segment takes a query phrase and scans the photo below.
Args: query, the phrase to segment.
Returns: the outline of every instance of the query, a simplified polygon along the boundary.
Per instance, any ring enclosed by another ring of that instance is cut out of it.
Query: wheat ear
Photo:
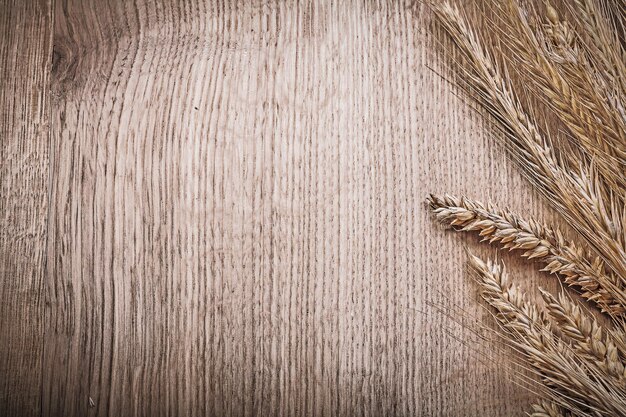
[[[598,64],[610,78],[612,82],[622,93],[622,95],[626,93],[626,54],[618,37],[615,25],[611,24],[609,14],[619,16],[624,13],[624,4],[619,5],[619,1],[611,5],[610,2],[604,2],[600,6],[595,0],[574,0],[576,7],[576,13],[572,13],[579,26],[588,36],[590,40],[589,45],[593,47],[592,52]],[[613,7],[616,10],[608,10]]]
[[[485,262],[470,253],[469,266],[481,286],[481,297],[497,311],[496,317],[513,340],[513,344],[526,358],[536,371],[548,389],[545,394],[555,403],[566,408],[576,415],[587,415],[591,413],[603,416],[626,416],[626,392],[621,386],[615,386],[612,380],[608,380],[586,358],[579,355],[567,344],[553,333],[548,319],[543,312],[527,300],[523,292],[509,283],[506,271],[502,266],[489,260]]]
[[[568,417],[572,415],[569,413],[564,410],[559,406],[551,401],[542,400],[538,403],[532,405],[532,410],[529,416],[532,417]]]
[[[578,38],[569,24],[562,20],[554,8],[548,5],[546,11],[547,21],[530,21],[527,13],[517,4],[509,0],[493,0],[496,7],[502,10],[501,19],[505,26],[503,39],[513,53],[511,55],[520,73],[527,81],[533,92],[545,101],[568,129],[578,146],[592,158],[609,189],[617,192],[622,201],[626,192],[626,177],[620,173],[626,172],[626,123],[617,112],[616,107],[608,104],[607,98],[611,94],[606,91],[604,79],[599,72],[593,69],[582,51],[582,45],[577,45]],[[571,159],[576,163],[576,159],[573,154]],[[532,28],[542,27],[543,31]]]
[[[499,242],[507,249],[524,249],[523,257],[539,260],[545,264],[544,270],[561,276],[566,284],[580,288],[583,297],[596,303],[603,311],[615,316],[623,315],[626,311],[626,290],[622,282],[610,272],[607,273],[602,260],[596,257],[592,259],[573,243],[566,240],[558,230],[554,230],[533,220],[527,221],[507,210],[499,210],[481,203],[464,197],[460,198],[448,195],[438,196],[431,194],[427,202],[437,219],[442,223],[452,226],[461,231],[474,231],[490,243]]]
[[[614,383],[626,390],[626,370],[624,360],[624,352],[620,352],[611,333],[604,329],[592,316],[588,314],[579,306],[574,303],[561,291],[558,298],[543,290],[540,290],[549,314],[557,324],[557,328],[561,331],[564,336],[570,339],[574,350],[579,354],[589,360],[590,363],[596,366],[609,377],[613,379]]]
[[[543,135],[529,117],[508,83],[501,75],[493,60],[483,47],[478,37],[469,27],[457,8],[452,6],[447,2],[433,6],[434,10],[443,26],[470,62],[463,75],[475,90],[474,95],[478,101],[499,123],[507,139],[505,143],[512,156],[522,167],[526,176],[548,200],[581,234],[603,258],[608,266],[622,279],[626,280],[626,232],[622,227],[622,222],[626,222],[626,211],[619,207],[618,203],[605,195],[604,189],[592,167],[581,164],[577,173],[565,169],[557,158],[547,137]]]

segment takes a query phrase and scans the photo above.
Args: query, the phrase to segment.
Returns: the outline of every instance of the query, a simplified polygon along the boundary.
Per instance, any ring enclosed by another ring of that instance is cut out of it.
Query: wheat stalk
[[[491,243],[497,242],[509,250],[520,249],[523,257],[543,262],[545,270],[562,278],[565,283],[580,289],[583,297],[596,303],[612,320],[604,326],[562,291],[557,297],[541,289],[544,307],[526,299],[522,290],[510,284],[503,266],[471,255],[469,264],[481,287],[483,299],[496,310],[496,317],[512,346],[523,355],[543,384],[538,390],[542,400],[533,406],[530,415],[536,417],[579,416],[626,416],[626,201],[626,2],[611,4],[608,0],[575,0],[564,8],[566,18],[562,18],[549,0],[542,0],[543,12],[527,3],[522,7],[514,0],[487,0],[500,16],[489,23],[500,23],[500,37],[490,45],[494,30],[480,35],[472,29],[458,8],[446,2],[433,5],[434,13],[464,57],[458,71],[458,83],[495,119],[507,149],[527,177],[598,255],[594,255],[556,230],[533,220],[525,220],[513,213],[464,198],[431,195],[428,202],[438,220],[460,231],[474,231]],[[532,106],[538,101],[566,130],[566,136],[540,127],[549,123],[549,116],[538,117]],[[522,79],[525,91],[519,94],[510,78],[510,68]]]
[[[448,33],[468,59],[469,64],[462,74],[475,90],[475,98],[499,123],[507,139],[506,144],[513,157],[524,169],[526,175],[537,187],[554,207],[570,222],[603,258],[608,266],[622,279],[626,279],[626,261],[625,232],[621,225],[626,215],[626,210],[620,210],[620,206],[611,195],[607,195],[592,166],[585,165],[582,160],[577,172],[568,170],[554,153],[551,140],[539,130],[527,113],[496,65],[494,60],[485,50],[479,38],[469,26],[457,8],[446,2],[434,7],[435,13]]]
[[[511,1],[500,4],[501,0],[492,0],[501,11],[500,15],[506,29],[503,38],[510,50],[516,52],[511,55],[524,78],[554,111],[567,128],[582,150],[592,157],[603,179],[607,183],[610,190],[617,190],[622,202],[626,191],[626,177],[618,174],[626,171],[626,122],[618,113],[615,106],[608,105],[607,99],[611,94],[605,91],[607,86],[592,68],[590,62],[581,50],[579,38],[569,24],[560,18],[556,10],[548,4],[546,12],[547,20],[538,20],[530,22],[528,16],[519,5]],[[535,31],[533,27],[543,26],[544,31]]]

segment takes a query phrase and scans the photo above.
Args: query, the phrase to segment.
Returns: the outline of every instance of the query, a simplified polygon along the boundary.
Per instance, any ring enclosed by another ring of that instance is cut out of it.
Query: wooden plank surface
[[[48,1],[14,0],[0,2],[0,414],[25,416],[40,415],[41,407],[44,298],[44,275],[46,243],[48,176],[48,79],[50,71],[52,39],[52,11]]]
[[[40,178],[48,169],[36,128],[18,134],[11,125],[41,111],[39,106],[4,116],[2,130],[13,142],[39,149],[32,171],[2,159],[3,178],[39,179],[32,194],[1,197],[11,210],[26,208],[36,228],[22,250],[11,245],[21,230],[2,225],[2,276],[21,275],[28,292],[40,287],[41,255],[46,194],[50,194],[47,241],[45,344],[34,344],[13,321],[22,313],[38,323],[42,300],[4,280],[0,295],[20,294],[9,305],[13,311],[0,320],[17,343],[0,341],[5,364],[24,346],[32,345],[32,375],[21,380],[34,403],[47,416],[186,415],[190,416],[295,415],[396,415],[419,416],[522,415],[532,396],[515,386],[506,375],[504,356],[493,355],[492,346],[469,343],[471,332],[438,313],[438,307],[456,306],[490,324],[465,273],[463,245],[493,255],[472,237],[455,236],[434,224],[423,204],[428,192],[463,193],[511,207],[529,216],[552,217],[483,129],[481,121],[428,66],[438,67],[428,13],[422,5],[399,1],[296,1],[57,0],[54,9],[54,65],[51,72],[50,184]],[[12,91],[44,93],[45,79],[23,73]],[[552,283],[512,257],[504,259],[529,282]],[[0,405],[26,403],[5,380]],[[2,40],[2,57],[10,53],[11,38]]]

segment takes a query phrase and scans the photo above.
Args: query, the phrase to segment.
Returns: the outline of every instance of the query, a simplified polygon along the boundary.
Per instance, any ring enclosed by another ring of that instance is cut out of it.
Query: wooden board
[[[48,84],[51,62],[52,34],[52,11],[48,1],[17,0],[0,2],[0,415],[40,416],[41,410],[42,364],[45,291],[44,277],[48,204],[49,151],[48,142]]]
[[[450,234],[433,222],[423,203],[429,192],[462,193],[503,204],[528,215],[552,218],[483,128],[481,121],[428,66],[438,67],[429,15],[422,5],[399,1],[293,1],[57,0],[54,9],[54,66],[51,71],[50,182],[38,180],[34,196],[2,196],[3,204],[32,213],[28,225],[47,225],[47,286],[42,364],[35,353],[43,347],[10,325],[22,312],[35,320],[34,336],[42,332],[39,312],[44,300],[25,302],[40,285],[42,233],[30,234],[27,248],[39,258],[11,245],[21,230],[2,228],[2,298],[15,291],[7,278],[18,271],[25,282],[10,305],[16,310],[0,320],[13,339],[1,342],[4,364],[20,357],[17,350],[32,343],[32,376],[24,377],[24,395],[5,382],[0,405],[23,405],[26,397],[47,416],[185,415],[189,416],[294,415],[398,415],[417,416],[523,415],[533,396],[515,386],[506,374],[505,357],[494,355],[490,345],[468,343],[472,333],[437,311],[454,305],[490,324],[465,273],[463,244],[483,254],[495,252],[476,244],[476,238]],[[40,147],[41,131],[31,127],[24,134],[8,130],[10,140]],[[504,258],[530,282],[552,282],[510,257]],[[45,77],[32,85],[32,76],[24,72],[14,92],[43,91]],[[48,170],[47,159],[38,154],[37,163],[28,161],[37,179]],[[27,175],[21,166],[1,161],[3,175]],[[30,111],[10,113],[16,122],[30,116]],[[50,193],[49,216],[43,202]],[[11,125],[5,116],[2,131]]]

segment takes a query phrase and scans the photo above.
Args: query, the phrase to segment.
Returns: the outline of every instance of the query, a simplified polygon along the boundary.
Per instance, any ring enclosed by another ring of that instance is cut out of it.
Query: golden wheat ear
[[[572,11],[571,15],[579,30],[586,40],[585,44],[589,49],[590,54],[594,57],[594,62],[599,72],[601,72],[622,96],[626,95],[626,51],[622,42],[619,37],[619,31],[624,29],[624,19],[626,19],[626,7],[622,1],[593,0],[574,0],[574,7],[570,7]]]
[[[499,15],[499,23],[506,28],[500,38],[510,53],[504,56],[509,59],[516,74],[523,79],[528,91],[547,105],[551,111],[567,130],[575,149],[581,150],[587,158],[594,160],[606,193],[613,189],[623,202],[626,191],[626,176],[620,174],[626,172],[626,121],[613,103],[619,89],[605,70],[594,67],[584,42],[569,22],[562,18],[552,6],[546,5],[544,13],[528,14],[519,4],[505,0],[491,0],[492,5],[502,11]],[[571,168],[576,169],[580,156],[575,152],[566,152],[565,156]]]
[[[490,243],[500,243],[504,249],[523,251],[521,256],[541,262],[544,266],[543,270],[559,276],[568,285],[581,289],[581,296],[596,303],[603,311],[614,317],[622,317],[626,311],[626,289],[620,280],[604,267],[602,260],[596,257],[592,258],[576,244],[565,239],[560,232],[533,220],[526,220],[507,210],[499,210],[491,206],[465,197],[446,196],[437,196],[431,194],[427,202],[439,222],[454,227],[457,231],[474,232]]]
[[[622,382],[610,376],[587,355],[581,355],[559,335],[559,331],[550,320],[545,310],[528,300],[523,291],[511,284],[504,266],[490,260],[484,261],[470,253],[468,265],[481,287],[481,296],[496,312],[496,317],[514,347],[534,370],[543,383],[543,395],[559,406],[575,415],[626,416],[626,391]]]
[[[443,27],[466,59],[466,64],[459,68],[459,76],[468,87],[468,93],[493,117],[504,134],[503,141],[512,158],[521,166],[525,175],[550,203],[580,234],[603,259],[606,264],[622,282],[626,282],[626,235],[623,225],[626,220],[626,212],[618,191],[608,193],[593,161],[581,159],[577,168],[573,169],[560,157],[549,134],[541,130],[538,123],[523,106],[506,75],[493,57],[498,51],[487,51],[484,42],[470,26],[458,8],[445,2],[434,6],[434,12]]]
[[[555,323],[562,336],[570,345],[575,352],[594,366],[617,386],[626,386],[625,352],[618,347],[619,341],[615,340],[614,335],[599,324],[595,318],[570,299],[563,291],[557,297],[544,290],[540,290],[546,306],[548,313]]]

